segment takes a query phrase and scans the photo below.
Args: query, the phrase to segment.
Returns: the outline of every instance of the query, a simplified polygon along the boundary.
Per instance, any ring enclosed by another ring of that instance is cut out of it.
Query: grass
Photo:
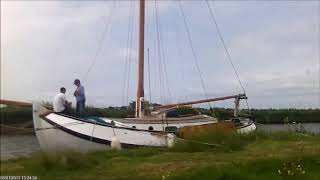
[[[1,175],[29,175],[38,176],[38,179],[77,179],[81,180],[90,179],[146,179],[150,180],[157,179],[175,179],[179,180],[192,179],[215,179],[219,180],[230,179],[271,179],[275,180],[279,179],[305,179],[318,180],[320,176],[320,137],[286,132],[272,133],[258,132],[247,135],[229,134],[218,133],[201,135],[192,139],[223,145],[223,147],[215,147],[202,145],[190,142],[178,142],[172,149],[162,148],[146,148],[115,151],[102,151],[85,154],[70,152],[55,154],[36,153],[30,158],[26,158],[4,161],[1,162]],[[297,170],[298,164],[301,169]]]

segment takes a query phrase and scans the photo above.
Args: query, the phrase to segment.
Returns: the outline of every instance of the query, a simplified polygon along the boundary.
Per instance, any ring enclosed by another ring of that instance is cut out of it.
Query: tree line
[[[280,123],[284,123],[285,119],[289,122],[303,123],[314,122],[320,122],[320,109],[250,109],[251,116],[259,123],[266,124]],[[22,107],[24,108],[18,107],[8,106],[6,107],[1,107],[0,110],[1,124],[10,124],[21,123],[32,120],[32,108]],[[199,114],[203,114],[216,117],[221,120],[229,119],[233,117],[233,109],[227,108],[215,108],[211,109],[199,108],[180,108],[175,112],[168,115],[174,114],[174,116],[185,116]],[[134,109],[129,109],[125,107],[112,107],[102,108],[86,107],[86,116],[97,116],[115,118],[119,118],[134,117]],[[248,114],[248,112],[244,112],[242,113]]]

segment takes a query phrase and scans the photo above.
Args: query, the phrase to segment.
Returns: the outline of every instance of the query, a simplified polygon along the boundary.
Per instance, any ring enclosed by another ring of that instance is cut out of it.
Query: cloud
[[[127,51],[127,39],[130,2],[122,1],[94,1],[1,1],[1,98],[28,100],[39,99],[50,101],[60,86],[66,86],[68,93],[68,97],[72,99],[74,77],[83,79],[85,86],[89,104],[101,106],[114,105],[121,105],[123,97],[124,74]],[[286,3],[270,2],[259,3],[253,2],[225,2],[219,1],[214,4],[216,15],[229,50],[243,82],[254,107],[318,107],[316,100],[319,68],[319,48],[317,44],[319,19],[315,2]],[[146,34],[145,47],[150,49],[151,92],[153,101],[160,101],[160,75],[164,79],[166,99],[168,99],[168,92],[164,63],[165,59],[168,76],[169,88],[174,101],[182,101],[186,99],[204,98],[203,89],[177,2],[173,1],[158,1],[163,45],[165,56],[159,55],[157,42],[154,3],[147,0],[146,15]],[[209,96],[227,95],[242,92],[221,44],[205,3],[184,1],[183,4],[194,47]],[[136,91],[138,44],[138,4],[134,2],[134,12],[133,41],[129,79],[129,99],[135,99]],[[146,55],[145,86],[145,95],[149,95],[147,56]],[[104,30],[111,14],[111,23],[104,35]],[[231,106],[233,102],[220,105]],[[296,99],[303,96],[303,101]]]

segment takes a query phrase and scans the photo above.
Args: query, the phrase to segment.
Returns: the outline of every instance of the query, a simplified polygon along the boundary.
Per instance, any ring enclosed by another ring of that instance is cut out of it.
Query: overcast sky
[[[137,79],[138,33],[138,2],[133,3],[132,49],[127,46],[128,30],[130,15],[130,1],[115,2],[111,1],[1,1],[1,98],[28,101],[37,100],[50,101],[63,85],[67,90],[67,97],[74,102],[73,91],[74,91],[73,80],[78,77],[84,84],[87,97],[87,104],[98,106],[119,106],[135,99]],[[216,1],[209,3],[213,8],[225,42],[249,98],[250,106],[256,108],[315,108],[320,107],[319,43],[320,39],[320,1]],[[206,97],[188,39],[187,33],[178,1],[158,1],[160,31],[163,49],[161,56],[162,63],[159,64],[158,42],[156,34],[155,1],[146,1],[146,31],[145,49],[149,48],[151,91],[151,101],[160,103],[181,102],[187,100],[202,99]],[[205,1],[182,1],[182,7],[185,14],[193,45],[208,96],[213,97],[243,93],[225,52]],[[150,94],[148,80],[147,54],[146,53],[145,74],[145,96],[149,99]],[[212,103],[213,106],[230,106],[234,102],[230,100],[225,102]]]

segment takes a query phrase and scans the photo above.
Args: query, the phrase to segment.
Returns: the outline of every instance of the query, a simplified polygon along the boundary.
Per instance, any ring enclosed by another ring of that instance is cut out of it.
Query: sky
[[[137,88],[138,34],[138,1],[123,1],[1,1],[1,99],[31,101],[51,101],[63,85],[67,90],[67,98],[75,103],[73,79],[79,78],[85,88],[88,105],[100,107],[125,105],[136,98]],[[320,108],[320,1],[208,1],[213,10],[227,48],[248,97],[250,108]],[[220,39],[206,1],[182,1],[181,6],[186,19],[187,29],[184,23],[184,18],[178,1],[150,1],[146,1],[145,48],[145,97],[152,102],[165,104],[243,93]],[[215,107],[233,107],[233,100],[210,103]],[[188,38],[189,31],[191,43]],[[193,47],[196,59],[193,54]]]

